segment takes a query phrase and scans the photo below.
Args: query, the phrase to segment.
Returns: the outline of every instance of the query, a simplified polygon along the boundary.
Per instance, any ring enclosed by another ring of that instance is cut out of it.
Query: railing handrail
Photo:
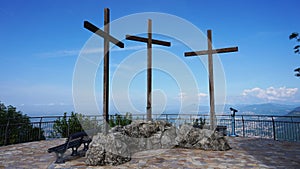
[[[300,116],[292,116],[282,115],[284,116],[278,115],[235,115],[236,118],[242,118],[246,117],[257,118],[270,118],[270,120],[273,118],[291,118],[291,122],[294,119],[300,118]],[[153,117],[169,117],[176,116],[180,117],[185,116],[189,116],[190,118],[201,117],[201,116],[208,117],[210,116],[207,114],[153,114]],[[40,122],[44,122],[48,120],[46,119],[59,119],[64,117],[69,118],[72,116],[34,116],[32,117],[28,116],[29,120],[34,119],[40,119],[39,123]],[[84,119],[86,117],[98,117],[103,118],[103,116],[101,115],[83,115]],[[218,114],[215,116],[224,117],[229,117],[232,115],[228,114]],[[147,114],[133,114],[130,116],[135,117],[144,116]],[[114,115],[109,115],[112,116],[127,116],[123,114],[116,114]],[[18,118],[10,118],[7,120],[11,120],[16,119]],[[33,123],[35,122],[30,121]],[[49,120],[48,122],[50,122]]]
[[[154,116],[179,116],[209,116],[209,114],[208,113],[202,114],[191,114],[193,113],[188,114],[184,113],[177,113],[179,114],[174,113],[168,114],[170,113],[166,113],[164,114],[151,114]],[[300,118],[300,116],[282,115],[259,115],[239,114],[234,115],[237,117],[245,116],[260,117],[285,117],[290,118],[288,117],[296,118]],[[42,118],[60,118],[65,117],[62,115],[57,115],[51,116],[52,115],[48,116],[26,116],[31,119],[37,118],[35,119]],[[82,114],[84,118],[85,117],[102,117],[102,115],[86,115]],[[230,116],[230,113],[226,114],[216,114],[216,116]],[[146,114],[146,113],[144,114],[130,114],[133,116],[145,116]],[[124,114],[113,114],[109,116],[119,116],[117,115],[123,116],[127,116]],[[65,116],[67,117],[68,118],[72,116],[70,115]],[[9,119],[13,119],[15,118],[11,118]]]

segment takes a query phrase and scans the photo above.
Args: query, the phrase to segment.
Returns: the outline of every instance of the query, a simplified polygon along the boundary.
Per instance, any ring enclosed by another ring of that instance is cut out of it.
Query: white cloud
[[[204,104],[208,101],[208,94],[204,93],[193,94],[192,92],[179,92],[177,96],[176,95],[176,100],[180,101],[181,102],[183,103],[181,104],[188,104],[186,105],[196,104],[198,105],[199,103]]]
[[[262,89],[257,87],[255,88],[249,89],[245,89],[242,94],[245,97],[253,97],[264,100],[269,101],[284,101],[294,96],[298,92],[298,88],[292,88],[280,87],[278,88],[270,87],[266,89]]]
[[[137,45],[135,46],[131,46],[123,48],[114,47],[109,50],[110,52],[119,51],[125,51],[138,50],[142,50],[146,49],[146,46],[144,45]],[[81,51],[83,55],[84,54],[92,54],[99,53],[103,52],[103,48],[102,47],[92,48],[94,47],[89,47],[85,49],[84,49]],[[79,49],[78,52],[79,54]]]
[[[206,98],[208,95],[209,94],[203,93],[199,93],[198,96],[200,98]]]
[[[185,99],[187,96],[188,95],[184,92],[180,92],[178,95],[178,98],[181,100]]]
[[[82,52],[81,54],[94,54],[103,52],[103,48],[101,47],[94,48],[90,47],[90,48],[85,49],[81,51],[81,49],[79,49],[67,50],[69,49],[59,50],[51,52],[39,53],[35,55],[38,56],[49,58],[65,57],[72,56],[77,56]],[[132,46],[124,48],[120,48],[114,47],[110,49],[111,52],[116,51],[126,51],[137,50],[141,50],[146,49],[146,46],[144,45],[135,45],[137,46]]]
[[[148,47],[145,45],[138,45],[134,46],[131,46],[123,48],[121,48],[115,47],[110,50],[112,51],[122,51],[137,50],[144,50]]]
[[[51,102],[49,103],[45,103],[31,104],[34,106],[68,106],[72,104],[67,104],[63,102],[55,103],[56,102]],[[22,104],[22,106],[25,106],[25,104]]]
[[[48,52],[36,54],[38,56],[49,58],[65,57],[72,56],[77,56],[79,52],[79,50],[57,50],[59,51],[49,52]]]

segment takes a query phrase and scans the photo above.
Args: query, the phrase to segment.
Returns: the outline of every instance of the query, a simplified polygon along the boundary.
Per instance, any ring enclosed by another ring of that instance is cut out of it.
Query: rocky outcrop
[[[231,149],[227,141],[222,134],[211,130],[205,129],[196,128],[192,126],[188,125],[184,125],[179,128],[179,129],[177,133],[176,142],[177,147],[188,148],[199,149],[206,150],[223,151]]]
[[[105,164],[117,165],[122,164],[131,160],[131,154],[128,148],[128,144],[126,139],[124,135],[118,132],[114,133],[112,133],[105,135],[103,133],[99,133],[95,136],[93,138],[94,141],[90,144],[89,149],[86,154],[87,157],[86,164],[91,165],[107,165]]]
[[[188,125],[184,125],[177,129],[169,123],[164,121],[144,122],[146,121],[134,121],[129,125],[122,127],[115,127],[111,129],[107,135],[99,133],[94,137],[92,142],[89,147],[89,149],[86,153],[87,160],[86,161],[86,165],[119,165],[129,161],[133,153],[146,150],[157,149],[166,149],[175,147],[194,148],[206,150],[226,150],[231,149],[224,137],[216,132],[205,129],[194,128],[194,127]]]

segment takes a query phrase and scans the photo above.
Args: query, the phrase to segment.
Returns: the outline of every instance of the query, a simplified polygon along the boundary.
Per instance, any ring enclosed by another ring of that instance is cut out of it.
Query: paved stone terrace
[[[124,164],[119,166],[108,166],[102,167],[86,166],[84,165],[85,157],[73,157],[69,156],[71,152],[69,151],[66,153],[67,157],[67,162],[64,164],[55,164],[55,153],[48,154],[47,149],[49,148],[64,143],[64,139],[34,142],[12,145],[0,147],[0,169],[5,168],[92,168],[97,168],[101,169],[110,168],[150,168],[158,169],[178,168],[182,169],[195,168],[300,168],[300,143],[282,142],[257,138],[228,137],[232,149],[228,151],[209,151],[185,149],[176,148],[167,150],[156,150],[140,152],[135,154],[130,162]]]

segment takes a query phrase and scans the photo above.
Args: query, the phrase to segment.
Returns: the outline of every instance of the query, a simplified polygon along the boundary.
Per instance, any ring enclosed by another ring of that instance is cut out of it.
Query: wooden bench
[[[66,149],[72,148],[72,152],[71,156],[75,156],[78,155],[78,149],[83,143],[84,147],[83,150],[88,150],[89,143],[93,140],[87,135],[87,133],[83,131],[82,132],[78,132],[70,135],[67,139],[65,143],[61,145],[54,147],[48,149],[48,153],[50,153],[55,152],[57,157],[55,163],[64,163],[65,161],[63,157],[64,153],[68,150]]]

